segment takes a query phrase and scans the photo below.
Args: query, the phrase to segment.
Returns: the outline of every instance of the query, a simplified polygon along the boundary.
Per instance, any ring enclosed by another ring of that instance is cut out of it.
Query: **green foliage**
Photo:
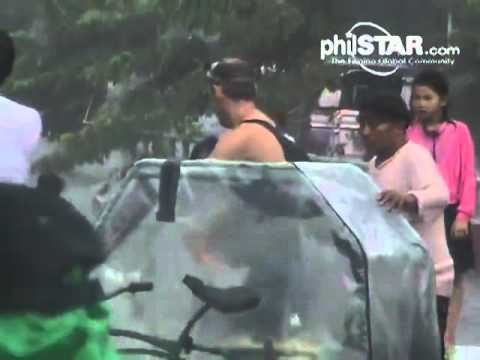
[[[467,0],[467,4],[472,7],[475,8],[480,9],[480,0]]]
[[[319,58],[320,40],[353,23],[361,15],[365,20],[370,14],[349,13],[349,2],[341,0],[122,0],[32,0],[27,7],[18,0],[4,0],[9,27],[14,33],[20,51],[15,73],[5,90],[11,96],[36,107],[41,111],[50,137],[60,140],[62,152],[44,161],[51,166],[67,169],[75,164],[87,161],[98,161],[117,148],[131,149],[139,141],[155,141],[159,151],[168,151],[164,141],[166,135],[174,133],[181,139],[193,139],[198,136],[197,117],[209,111],[209,96],[203,73],[203,63],[226,56],[241,56],[259,66],[263,65],[276,70],[267,72],[260,84],[260,105],[275,114],[287,113],[300,120],[306,117],[325,80],[339,73],[339,69],[324,65]],[[478,46],[479,33],[479,0],[462,0],[455,10],[459,21],[456,39],[469,48]],[[384,6],[386,17],[381,19],[383,24],[396,24],[401,22],[396,14],[388,12],[388,6],[379,0],[376,7]],[[364,6],[356,5],[359,10]]]

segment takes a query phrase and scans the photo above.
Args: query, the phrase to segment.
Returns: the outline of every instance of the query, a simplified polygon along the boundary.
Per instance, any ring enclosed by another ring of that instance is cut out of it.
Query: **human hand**
[[[415,196],[410,194],[401,193],[397,191],[393,190],[387,190],[380,192],[377,196],[377,200],[380,206],[386,207],[388,211],[398,210],[411,211],[415,211],[417,208],[417,200]]]
[[[469,234],[469,221],[467,220],[460,219],[456,219],[453,224],[451,228],[451,234],[453,238],[460,239],[467,237]]]

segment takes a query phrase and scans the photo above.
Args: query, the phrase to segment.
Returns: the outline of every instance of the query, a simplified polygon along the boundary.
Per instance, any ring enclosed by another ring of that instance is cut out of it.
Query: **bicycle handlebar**
[[[126,355],[145,355],[152,356],[158,358],[162,358],[167,359],[170,357],[169,353],[165,352],[165,351],[149,349],[133,348],[122,348],[117,350],[119,351],[119,352]]]
[[[154,286],[153,282],[132,282],[127,286],[119,289],[111,293],[103,295],[102,299],[100,300],[105,301],[106,301],[118,296],[124,293],[128,293],[135,294],[141,292],[148,292],[153,290]]]

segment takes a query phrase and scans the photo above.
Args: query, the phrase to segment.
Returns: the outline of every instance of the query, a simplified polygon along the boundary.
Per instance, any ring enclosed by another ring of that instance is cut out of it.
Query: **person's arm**
[[[448,189],[434,161],[428,152],[421,148],[416,152],[411,154],[407,159],[408,162],[404,168],[403,173],[398,175],[407,178],[410,190],[407,192],[400,192],[396,190],[386,189],[380,192],[377,196],[377,200],[381,206],[385,207],[388,211],[399,210],[407,213],[412,216],[419,217],[423,217],[425,210],[437,208],[442,210],[448,203],[448,198],[449,194]]]
[[[410,190],[408,194],[413,195],[417,200],[418,216],[423,217],[426,210],[438,209],[443,210],[448,205],[449,195],[448,188],[443,179],[433,159],[429,153],[423,149],[417,149],[423,151],[416,151],[409,160],[409,172],[403,176],[409,176]]]
[[[475,214],[477,198],[477,190],[474,146],[470,132],[466,126],[462,124],[463,126],[458,125],[458,130],[460,134],[460,149],[461,153],[460,156],[461,160],[460,183],[459,205],[457,213],[456,220],[468,222]]]
[[[454,238],[463,238],[469,235],[469,222],[475,213],[476,207],[477,192],[476,185],[476,176],[474,152],[474,145],[468,127],[462,123],[457,123],[457,130],[459,135],[460,153],[460,168],[459,191],[459,204],[455,220],[450,230],[451,233]]]
[[[220,137],[212,153],[208,158],[219,160],[244,160],[247,151],[246,134],[245,132],[238,129],[236,129]]]

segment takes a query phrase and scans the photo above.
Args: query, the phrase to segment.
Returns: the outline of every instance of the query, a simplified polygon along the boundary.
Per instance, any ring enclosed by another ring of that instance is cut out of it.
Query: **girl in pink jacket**
[[[415,117],[415,121],[407,133],[409,140],[423,146],[428,149],[436,163],[449,189],[449,204],[445,210],[444,218],[448,246],[454,261],[455,271],[455,286],[450,308],[459,307],[452,312],[446,335],[451,337],[449,341],[453,341],[453,333],[462,297],[460,285],[461,275],[474,266],[474,256],[469,224],[471,219],[475,214],[477,197],[474,146],[468,126],[461,121],[450,119],[448,115],[448,82],[442,73],[432,70],[427,70],[418,74],[414,80],[411,101],[411,107]]]

